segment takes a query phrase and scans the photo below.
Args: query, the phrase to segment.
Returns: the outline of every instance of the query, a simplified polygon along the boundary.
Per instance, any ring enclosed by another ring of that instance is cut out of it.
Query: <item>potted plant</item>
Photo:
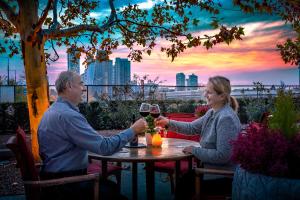
[[[233,149],[232,160],[238,164],[234,177],[232,194],[234,199],[242,200],[261,199],[300,199],[300,134],[297,125],[298,114],[293,103],[292,94],[279,91],[275,104],[275,108],[267,124],[264,125],[250,124],[245,133],[238,136],[236,140],[232,141]]]

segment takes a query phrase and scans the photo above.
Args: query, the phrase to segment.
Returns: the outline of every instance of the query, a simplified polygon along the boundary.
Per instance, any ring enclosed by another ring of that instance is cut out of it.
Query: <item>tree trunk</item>
[[[29,114],[30,122],[30,126],[32,146],[32,152],[34,156],[35,160],[39,160],[39,149],[37,137],[37,129],[40,121],[44,113],[49,106],[48,83],[46,72],[46,66],[44,58],[44,48],[42,44],[39,48],[38,45],[34,46],[24,43],[22,44],[24,60],[26,78],[27,90],[27,98]]]
[[[46,71],[46,67],[44,55],[44,43],[45,43],[42,32],[41,30],[35,31],[35,26],[38,21],[38,1],[32,0],[24,0],[19,3],[20,8],[19,15],[19,26],[22,50],[22,55],[23,55],[26,79],[27,89],[27,98],[29,114],[32,146],[32,152],[35,160],[39,160],[39,149],[37,135],[37,129],[40,121],[44,113],[49,106],[48,87],[48,83]]]

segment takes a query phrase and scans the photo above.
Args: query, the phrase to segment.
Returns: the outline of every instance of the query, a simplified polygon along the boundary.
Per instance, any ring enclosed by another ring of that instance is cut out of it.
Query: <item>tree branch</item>
[[[130,20],[124,19],[122,20],[118,20],[118,22],[128,22],[136,25],[141,26],[147,27],[153,29],[151,28],[156,28],[164,30],[174,35],[181,36],[188,36],[185,34],[179,34],[165,27],[156,25],[147,25],[132,21]]]
[[[116,18],[117,19],[116,11],[114,5],[113,1],[115,0],[109,0],[109,4],[111,9],[110,17],[109,17],[108,21],[104,26],[107,24],[108,25],[113,22],[114,19]]]
[[[17,33],[17,31],[16,27],[12,24],[11,23],[11,22],[4,19],[0,18],[0,25],[2,25],[6,27],[8,29],[13,29],[13,32],[16,33]]]
[[[61,30],[57,29],[52,30],[51,28],[44,31],[44,37],[47,39],[53,39],[63,37],[72,36],[76,36],[77,33],[85,31],[89,31],[102,33],[114,24],[116,21],[113,20],[117,18],[116,13],[116,12],[113,1],[115,0],[110,0],[109,3],[111,10],[110,16],[108,20],[105,24],[101,26],[93,25],[80,25],[76,26]]]
[[[8,3],[3,0],[0,0],[0,6],[6,15],[7,19],[13,24],[16,26],[17,25],[16,22],[18,15],[14,12],[12,7],[9,5],[8,4]]]
[[[88,31],[103,33],[105,30],[100,27],[91,25],[79,25],[67,29],[59,30],[54,30],[48,29],[44,30],[44,37],[47,39],[53,39],[57,38],[64,37],[76,36],[79,32]]]
[[[49,11],[51,8],[53,1],[54,0],[48,0],[48,2],[45,8],[42,13],[41,17],[40,18],[36,25],[35,30],[34,28],[34,33],[37,33],[41,28],[44,22],[45,21]]]
[[[50,58],[49,56],[49,59],[53,62],[57,61],[59,58],[59,56],[54,46],[53,40],[51,40],[51,44],[52,48],[53,49],[55,53],[55,57],[54,58]]]
[[[57,18],[57,2],[58,4],[57,0],[54,0],[53,11],[53,23],[50,28],[52,30],[54,30],[58,28],[59,26],[59,24]]]

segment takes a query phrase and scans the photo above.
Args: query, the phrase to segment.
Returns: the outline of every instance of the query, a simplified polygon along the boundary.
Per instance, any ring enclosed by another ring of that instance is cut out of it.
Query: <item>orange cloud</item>
[[[189,49],[177,57],[174,62],[170,62],[170,59],[157,50],[149,57],[145,56],[146,59],[139,63],[132,63],[133,71],[144,73],[146,72],[153,77],[159,75],[167,79],[170,83],[174,84],[176,73],[181,72],[188,74],[194,73],[199,76],[216,74],[221,73],[230,73],[256,71],[261,71],[274,69],[287,68],[291,66],[287,64],[284,64],[279,53],[276,49],[276,44],[282,42],[287,38],[282,37],[285,34],[286,30],[282,28],[277,28],[283,26],[284,22],[279,21],[270,23],[263,22],[244,24],[246,37],[241,41],[234,41],[231,45],[222,44],[214,47],[214,48],[207,51],[205,48],[201,47]],[[209,34],[213,32],[208,31],[204,34]],[[165,40],[160,43],[164,44]]]

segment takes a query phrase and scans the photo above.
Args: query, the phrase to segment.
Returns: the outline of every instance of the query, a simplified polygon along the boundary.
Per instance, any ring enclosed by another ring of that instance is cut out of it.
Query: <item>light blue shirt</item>
[[[40,155],[43,161],[43,170],[46,172],[59,172],[83,169],[87,168],[88,162],[88,151],[103,155],[109,155],[119,150],[134,137],[134,131],[130,128],[116,135],[109,137],[105,137],[98,134],[89,124],[83,115],[79,112],[78,108],[74,106],[69,102],[59,97],[56,102],[52,104],[50,108],[45,113],[42,118],[38,128],[38,135]]]

